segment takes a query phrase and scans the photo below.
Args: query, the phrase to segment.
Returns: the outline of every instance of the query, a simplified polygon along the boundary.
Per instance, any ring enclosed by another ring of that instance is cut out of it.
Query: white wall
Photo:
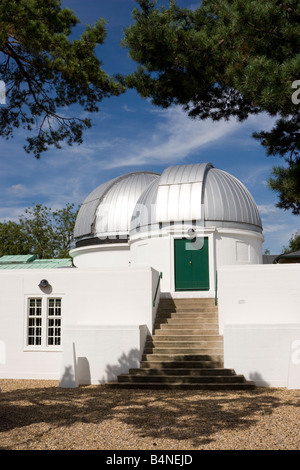
[[[74,266],[81,268],[87,268],[126,267],[130,266],[130,249],[128,243],[117,243],[119,244],[93,245],[77,248],[70,251],[70,255],[73,259]]]
[[[2,354],[2,358],[0,357],[0,378],[35,379],[41,378],[46,379],[57,379],[60,370],[61,358],[61,350],[47,350],[31,351],[26,348],[27,301],[28,294],[32,294],[32,296],[41,297],[45,295],[38,286],[40,280],[44,278],[44,272],[14,270],[8,271],[0,271],[0,339]],[[59,297],[63,292],[62,288],[59,290]]]
[[[209,263],[210,285],[209,291],[175,292],[174,267],[174,238],[182,238],[187,236],[187,229],[191,225],[184,226],[185,232],[180,224],[178,227],[174,226],[157,232],[153,231],[148,233],[143,233],[139,236],[135,234],[130,244],[132,266],[152,266],[158,271],[163,272],[163,277],[161,285],[162,295],[166,296],[171,294],[174,297],[215,297],[215,272],[218,267],[229,265],[252,264],[257,264],[262,262],[262,243],[263,239],[262,235],[258,232],[236,229],[209,227],[197,229],[198,235],[208,237],[209,243]]]
[[[153,308],[153,298],[159,274],[151,268],[89,269],[64,268],[48,270],[10,270],[0,271],[0,378],[24,378],[59,379],[65,370],[64,359],[62,350],[66,351],[68,361],[70,345],[74,343],[80,358],[79,365],[81,376],[85,376],[83,364],[91,368],[92,374],[91,379],[92,383],[98,383],[108,376],[106,372],[118,364],[117,360],[126,356],[130,365],[132,356],[136,357],[137,351],[141,353],[146,336],[152,329],[158,303]],[[45,298],[52,297],[62,297],[63,330],[62,335],[63,348],[31,351],[26,346],[27,300],[28,296]],[[41,279],[47,279],[52,288],[42,290],[38,286]],[[97,362],[103,366],[92,367]],[[72,340],[71,330],[75,334]],[[91,343],[96,346],[91,349]]]
[[[131,263],[132,267],[153,266],[158,271],[163,273],[163,277],[161,281],[161,288],[162,292],[171,292],[171,271],[170,248],[170,236],[165,236],[160,238],[156,237],[151,238],[147,238],[131,243]]]
[[[224,329],[224,367],[235,369],[236,373],[244,375],[247,379],[255,381],[257,386],[276,387],[289,387],[289,383],[297,380],[298,384],[296,388],[300,388],[299,378],[300,378],[299,360],[293,361],[293,354],[296,346],[296,353],[299,357],[300,324],[295,324],[265,325],[241,324],[239,325],[226,325]]]
[[[233,265],[258,264],[262,264],[262,248],[263,236],[258,232],[244,230],[224,229],[218,228],[215,234],[216,260],[216,264],[218,268],[222,266]]]
[[[131,244],[131,264],[133,267],[138,266],[153,266],[158,272],[162,272],[163,276],[161,282],[161,290],[163,298],[170,296],[175,297],[214,297],[215,287],[214,251],[213,233],[204,233],[209,239],[209,253],[210,267],[209,271],[210,279],[210,291],[196,291],[176,292],[175,287],[174,266],[175,262],[174,257],[174,239],[184,237],[183,233],[174,229],[174,233],[164,232],[159,235],[154,233],[151,236],[139,239],[135,239]]]
[[[223,266],[218,271],[218,291],[220,324],[221,332],[225,324],[300,324],[300,264],[277,264],[275,265]]]
[[[281,387],[287,387],[293,380],[292,374],[300,374],[299,365],[292,363],[293,349],[300,341],[300,265],[296,264],[274,265],[231,266],[223,267],[218,270],[218,296],[220,327],[220,333],[224,335],[224,359],[225,367],[235,368],[236,372],[244,374],[248,379],[255,380],[258,385]]]
[[[118,326],[114,325],[75,325],[64,328],[64,345],[62,365],[60,375],[60,386],[64,388],[73,388],[81,384],[102,384],[116,379],[119,374],[128,372],[130,368],[138,368],[148,331],[145,325],[140,326],[136,325],[122,325]]]

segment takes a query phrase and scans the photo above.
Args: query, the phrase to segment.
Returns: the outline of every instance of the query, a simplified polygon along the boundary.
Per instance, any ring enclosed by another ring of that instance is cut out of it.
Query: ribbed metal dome
[[[235,228],[262,232],[262,223],[257,206],[252,196],[242,183],[231,175],[221,170],[215,169],[211,163],[203,163],[190,165],[174,166],[167,168],[160,177],[153,181],[140,197],[133,212],[131,224],[131,234],[147,231],[151,228],[160,228],[169,224],[195,221],[198,224],[204,227],[220,227]]]
[[[130,222],[134,208],[139,197],[150,184],[160,176],[157,173],[143,171],[141,172],[133,172],[120,176],[105,183],[96,188],[84,201],[80,209],[75,223],[74,234],[75,241],[97,239],[101,238],[104,239],[110,235],[122,236],[125,240],[129,233]]]
[[[257,206],[251,194],[239,180],[224,171],[213,168],[207,174],[205,183],[204,202],[204,209],[206,225],[209,225],[209,221],[216,222],[220,222],[225,226],[240,224],[242,229],[246,224],[259,231],[262,231],[262,223]]]

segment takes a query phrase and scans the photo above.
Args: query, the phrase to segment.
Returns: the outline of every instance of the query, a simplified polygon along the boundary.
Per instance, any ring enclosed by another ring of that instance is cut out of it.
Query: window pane
[[[60,345],[61,343],[61,299],[53,298],[48,300],[48,315],[47,322],[48,326],[47,333],[47,345]]]
[[[41,307],[42,303],[42,299],[38,298],[30,298],[28,304],[29,304],[28,313],[28,318],[27,341],[27,345],[42,345],[42,309]]]

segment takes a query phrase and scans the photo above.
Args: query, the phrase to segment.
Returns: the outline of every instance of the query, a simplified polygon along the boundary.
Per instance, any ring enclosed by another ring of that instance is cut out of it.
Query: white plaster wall
[[[66,268],[48,270],[10,270],[0,271],[0,378],[24,378],[59,379],[64,368],[62,349],[28,351],[26,345],[27,296],[47,298],[49,296],[62,298],[62,311],[63,325],[62,338],[63,350],[69,351],[71,343],[75,343],[81,357],[86,358],[84,363],[92,365],[98,362],[98,366],[90,369],[97,374],[91,378],[95,384],[102,380],[110,366],[114,367],[119,359],[124,355],[130,359],[135,350],[142,349],[147,334],[151,333],[158,303],[153,307],[153,298],[159,274],[151,268],[87,269]],[[41,279],[47,279],[51,285],[50,289],[41,290],[38,286]],[[79,364],[82,376],[84,359]],[[70,338],[70,331],[74,331],[74,338]],[[114,354],[107,355],[108,347]]]
[[[73,259],[74,266],[81,268],[102,268],[111,267],[115,268],[122,267],[128,267],[130,264],[130,249],[128,243],[124,244],[98,245],[76,248],[70,251],[70,255]]]
[[[290,381],[294,380],[297,375],[299,384],[300,369],[299,363],[294,365],[294,371],[292,372],[292,357],[294,345],[296,345],[299,352],[300,328],[300,324],[258,325],[253,324],[247,325],[243,325],[226,325],[224,329],[224,367],[235,369],[236,373],[244,375],[247,380],[253,380],[257,386],[274,387],[288,387]]]
[[[233,265],[258,264],[262,264],[262,245],[263,239],[262,235],[257,232],[225,229],[217,229],[215,233],[216,261],[217,269],[222,266]]]
[[[31,289],[25,281],[24,271],[6,271],[0,271],[0,341],[2,354],[0,358],[0,378],[35,379],[41,378],[46,379],[57,379],[60,370],[61,358],[61,350],[35,351],[26,350],[25,336],[26,332],[27,294],[40,297],[45,295],[38,287],[40,280],[44,278],[43,273],[33,271],[30,273],[31,283]]]
[[[277,264],[275,265],[223,266],[218,271],[218,294],[220,325],[221,332],[225,324],[300,324],[300,264]]]
[[[65,325],[75,324],[86,325],[134,325],[145,324],[151,331],[152,325],[152,284],[159,275],[151,267],[141,267],[139,268],[130,268],[76,269],[72,270],[68,273],[67,294],[65,301]]]
[[[174,232],[164,232],[159,235],[154,233],[147,238],[136,239],[131,242],[131,266],[151,266],[159,272],[162,272],[163,276],[161,282],[161,293],[162,297],[166,297],[170,296],[175,297],[214,297],[215,289],[214,247],[213,233],[209,232],[204,234],[209,238],[210,282],[210,291],[197,291],[175,292],[174,264],[174,238],[183,238],[182,232],[177,233],[174,228]]]
[[[128,372],[130,368],[138,368],[145,342],[148,329],[144,326],[134,325],[121,325],[117,326],[113,325],[102,326],[96,325],[82,326],[84,325],[67,327],[64,330],[64,340],[66,347],[64,348],[62,365],[60,377],[60,386],[64,388],[73,388],[81,384],[102,384],[116,379],[119,374]]]
[[[161,292],[170,292],[171,288],[171,271],[170,248],[170,236],[164,236],[162,237],[151,237],[136,241],[131,244],[131,263],[132,267],[152,266],[156,270],[163,273],[163,277],[161,281]]]
[[[294,377],[290,374],[300,375],[299,365],[291,363],[293,345],[300,343],[300,264],[271,265],[228,266],[218,269],[218,297],[220,328],[220,333],[224,335],[224,361],[225,367],[234,368],[237,373],[243,374],[249,379],[254,380],[259,385],[281,387],[287,387]]]
[[[115,379],[119,373],[128,372],[130,367],[138,367],[140,358],[143,350],[147,334],[151,334],[158,304],[152,306],[158,278],[158,273],[150,267],[128,268],[93,270],[81,270],[77,280],[74,275],[72,284],[69,288],[65,303],[67,315],[65,319],[64,335],[64,352],[61,373],[61,386],[66,386],[66,378],[73,385],[84,383],[88,380],[95,384]],[[158,289],[158,299],[161,294]],[[73,350],[74,345],[75,352],[67,353]]]
[[[130,244],[132,266],[152,266],[158,271],[163,273],[163,278],[161,284],[162,296],[170,295],[173,297],[215,297],[215,272],[218,267],[237,264],[257,264],[262,262],[262,244],[263,238],[260,233],[243,230],[225,229],[218,229],[214,227],[202,228],[197,228],[197,234],[208,237],[209,241],[209,261],[210,287],[209,291],[198,291],[175,292],[174,269],[174,239],[186,236],[187,228],[191,225],[187,225],[184,232],[181,226],[159,232],[150,232],[150,234],[142,234],[139,239],[136,235]]]

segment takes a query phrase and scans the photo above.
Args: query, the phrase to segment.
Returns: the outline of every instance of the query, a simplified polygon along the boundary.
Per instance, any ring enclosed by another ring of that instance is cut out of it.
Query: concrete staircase
[[[116,382],[111,382],[106,386],[116,388],[165,389],[226,390],[248,390],[256,388],[254,383],[248,381],[241,375],[237,375],[233,369],[224,369],[224,362],[223,337],[219,335],[218,314],[218,309],[215,305],[214,299],[161,299],[158,309],[152,337],[148,336],[139,369],[130,369],[128,374],[121,374]]]

